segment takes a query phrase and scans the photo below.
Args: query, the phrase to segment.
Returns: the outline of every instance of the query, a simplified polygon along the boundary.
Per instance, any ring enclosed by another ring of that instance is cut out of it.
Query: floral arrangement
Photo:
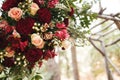
[[[43,60],[47,60],[50,58],[54,58],[56,55],[55,50],[55,46],[65,44],[66,39],[70,38],[69,37],[69,34],[67,30],[68,25],[69,21],[68,17],[72,17],[72,16],[74,12],[73,8],[71,6],[71,9],[66,11],[67,7],[65,7],[62,3],[61,5],[59,0],[6,0],[3,2],[2,9],[2,18],[0,24],[0,72],[4,72],[5,74],[9,76],[12,74],[14,74],[22,72],[22,74],[31,73],[27,71],[29,71],[33,69],[35,65],[37,65],[41,66]],[[7,68],[8,70],[9,68],[9,73],[5,72]]]
[[[73,6],[72,5],[70,6],[71,2],[70,4],[71,1],[63,0],[4,0],[1,8],[2,16],[1,14],[0,27],[0,72],[5,74],[7,78],[8,77],[11,76],[15,76],[15,80],[18,78],[22,79],[24,76],[28,76],[32,73],[32,69],[36,66],[41,66],[43,60],[47,60],[51,58],[53,58],[57,55],[55,52],[55,46],[58,45],[64,49],[67,47],[67,40],[69,37],[70,31],[68,31],[69,25],[69,23],[71,19],[75,20],[75,10]]]

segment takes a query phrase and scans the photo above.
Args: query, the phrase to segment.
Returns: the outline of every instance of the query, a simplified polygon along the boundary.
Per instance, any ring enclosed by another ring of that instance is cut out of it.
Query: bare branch
[[[109,34],[115,31],[116,30],[118,29],[114,29],[112,30],[111,30],[103,34],[99,34],[98,33],[99,37],[98,39],[102,37],[104,37]]]
[[[105,20],[95,25],[91,28],[89,29],[91,30],[104,23],[108,21],[109,20]]]
[[[101,55],[102,53],[102,56],[106,57],[107,60],[109,62],[119,75],[120,75],[120,71],[119,70],[112,62],[108,57],[109,56],[106,56],[106,53],[105,53],[94,44],[92,40],[97,41],[101,43],[102,43],[102,41],[97,39],[94,39],[90,37],[89,40],[90,43],[92,44],[94,48],[100,52]],[[104,48],[105,48],[105,47],[104,46]],[[108,70],[108,72],[109,72],[109,71]]]
[[[107,47],[113,45],[120,41],[120,38],[116,40],[104,46]]]
[[[92,40],[99,41],[100,43],[100,40],[89,38],[90,43],[92,44],[94,48],[98,50],[100,52],[102,56],[105,56],[103,52],[94,44]]]
[[[120,70],[113,64],[111,60],[107,57],[108,62],[109,62],[119,75],[120,75]]]
[[[115,21],[120,21],[120,19],[115,17],[102,15],[98,15],[97,17],[102,19]]]
[[[92,35],[96,35],[101,32],[107,29],[113,25],[115,23],[112,23],[110,24],[101,30],[97,32],[92,34]]]
[[[120,30],[120,21],[114,20],[114,22],[119,30]]]

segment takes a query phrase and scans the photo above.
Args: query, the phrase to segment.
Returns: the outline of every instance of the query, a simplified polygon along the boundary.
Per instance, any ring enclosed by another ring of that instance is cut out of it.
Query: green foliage
[[[71,26],[67,28],[70,28],[68,29],[70,33],[70,34],[73,38],[77,40],[78,39],[84,40],[83,41],[83,43],[86,38],[86,36],[84,35],[89,34],[90,30],[89,32],[89,27],[91,23],[95,18],[96,20],[97,14],[98,13],[92,13],[91,11],[92,3],[89,3],[83,0],[80,0],[76,1],[76,0],[72,2],[73,3],[69,5],[72,5],[74,8],[74,14],[75,12],[74,17],[70,17],[72,18],[72,20],[69,25]],[[79,6],[76,6],[77,5]]]
[[[39,75],[35,75],[31,80],[41,80],[42,78],[43,77]]]

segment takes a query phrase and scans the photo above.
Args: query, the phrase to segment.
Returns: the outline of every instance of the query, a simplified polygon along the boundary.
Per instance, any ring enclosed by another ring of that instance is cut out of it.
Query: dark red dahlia
[[[28,17],[24,19],[22,19],[17,22],[16,29],[19,33],[23,35],[27,35],[31,33],[32,32],[32,28],[34,25],[34,21],[35,23],[34,19],[33,19],[29,17]]]
[[[16,0],[5,0],[4,4],[3,2],[2,8],[4,11],[8,11],[9,9],[18,5],[18,1]]]
[[[43,51],[40,49],[36,48],[32,48],[28,50],[27,50],[25,54],[26,59],[28,60],[30,64],[34,64],[36,62],[42,57]]]
[[[46,8],[40,8],[37,13],[38,15],[38,20],[43,23],[50,23],[51,19],[52,15],[51,17],[51,12]]]
[[[14,58],[12,57],[5,57],[3,63],[2,62],[3,66],[8,67],[14,66]]]

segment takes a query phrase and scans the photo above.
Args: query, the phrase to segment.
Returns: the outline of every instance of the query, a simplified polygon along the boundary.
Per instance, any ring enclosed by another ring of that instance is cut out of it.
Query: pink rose
[[[48,3],[48,7],[50,8],[54,8],[57,3],[58,5],[59,1],[60,0],[49,0]]]
[[[30,11],[31,15],[33,15],[34,16],[39,9],[39,7],[36,3],[32,3],[30,7]]]
[[[40,35],[36,34],[32,34],[31,37],[31,43],[37,47],[38,48],[43,48],[44,46],[44,42],[42,38],[41,39]]]
[[[56,23],[56,27],[60,29],[65,28],[66,28],[65,24],[63,22],[61,23]]]
[[[66,29],[62,29],[64,30],[58,31],[55,32],[55,36],[62,40],[67,39],[65,38],[69,38],[69,35]]]
[[[23,12],[20,8],[14,7],[13,9],[12,7],[8,13],[8,16],[16,20],[17,21],[21,19]]]

